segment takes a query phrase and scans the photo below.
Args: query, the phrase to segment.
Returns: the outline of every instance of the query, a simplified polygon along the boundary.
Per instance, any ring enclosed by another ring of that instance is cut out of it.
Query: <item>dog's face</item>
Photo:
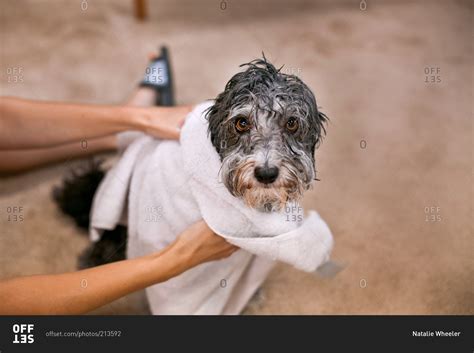
[[[325,131],[324,127],[327,117],[318,110],[315,98],[310,89],[296,76],[283,74],[264,59],[245,64],[248,69],[233,76],[207,113],[211,140],[221,158],[222,166],[220,171],[222,180],[231,194],[244,200],[248,206],[267,212],[279,210],[289,201],[297,201],[310,186],[315,177],[314,149]]]

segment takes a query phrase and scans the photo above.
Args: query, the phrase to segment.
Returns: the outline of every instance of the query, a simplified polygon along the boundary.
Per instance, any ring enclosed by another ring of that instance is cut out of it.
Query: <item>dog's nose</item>
[[[279,169],[276,167],[272,167],[265,166],[261,167],[256,167],[254,170],[254,174],[256,179],[260,182],[265,184],[269,184],[274,182],[277,178],[279,173]]]

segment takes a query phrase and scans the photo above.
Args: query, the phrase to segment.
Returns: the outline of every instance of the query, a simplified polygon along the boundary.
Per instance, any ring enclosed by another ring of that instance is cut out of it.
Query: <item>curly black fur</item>
[[[53,197],[56,202],[63,213],[72,217],[78,227],[84,229],[88,229],[90,221],[89,214],[92,206],[93,198],[97,189],[106,172],[101,167],[102,161],[96,161],[92,160],[87,166],[72,171],[70,176],[65,178],[62,185],[53,189]]]
[[[56,202],[63,213],[71,217],[79,228],[88,230],[90,222],[90,212],[95,193],[105,175],[105,170],[101,168],[102,161],[96,161],[92,160],[87,166],[72,171],[70,176],[64,179],[62,185],[53,189],[53,197]],[[118,226],[113,230],[109,231],[105,231],[99,241],[91,244],[79,257],[78,262],[78,268],[82,269],[97,266],[116,261],[124,260],[126,256],[127,228],[122,226]]]
[[[78,268],[83,269],[98,266],[112,262],[124,260],[126,257],[127,228],[119,225],[113,231],[105,231],[102,235],[101,239],[98,241],[88,246],[78,258]]]

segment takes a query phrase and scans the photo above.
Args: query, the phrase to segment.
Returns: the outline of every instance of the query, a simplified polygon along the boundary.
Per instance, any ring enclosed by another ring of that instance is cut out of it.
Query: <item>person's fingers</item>
[[[182,106],[170,108],[149,108],[144,114],[148,117],[149,124],[146,132],[149,134],[162,139],[179,139],[181,128],[184,124],[187,114],[192,110],[192,106],[186,105],[187,106]]]
[[[224,253],[223,254],[221,258],[225,258],[229,257],[235,252],[237,252],[235,251],[239,249],[230,249],[232,250],[228,250]]]
[[[232,246],[229,250],[230,254],[232,254],[237,251],[241,249],[240,248],[236,246]]]
[[[229,243],[227,243],[226,246],[226,248],[222,250],[222,252],[218,255],[220,255],[219,258],[221,259],[226,258],[233,254],[235,252],[240,249],[240,248],[236,246]]]
[[[174,127],[170,127],[165,130],[167,131],[162,131],[157,137],[163,138],[166,139],[179,140],[181,129],[178,127],[172,128]]]
[[[178,127],[175,131],[174,129],[170,136],[170,139],[177,140],[179,140],[180,136],[180,132],[181,132],[179,128]]]
[[[240,248],[230,243],[224,238],[213,232],[204,221],[199,221],[192,225],[179,235],[174,244],[175,248],[187,258],[188,264],[191,267],[204,262],[218,260],[226,258],[230,256]]]

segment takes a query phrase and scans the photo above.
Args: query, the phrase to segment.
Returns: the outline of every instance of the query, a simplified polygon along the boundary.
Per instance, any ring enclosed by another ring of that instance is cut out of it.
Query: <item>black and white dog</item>
[[[310,89],[296,76],[283,74],[264,59],[245,64],[246,70],[233,76],[208,112],[209,130],[212,142],[222,160],[222,178],[227,188],[234,196],[243,198],[249,207],[253,207],[263,211],[279,210],[287,201],[297,201],[311,185],[316,176],[314,153],[315,148],[325,130],[324,124],[327,120],[326,116],[318,110],[315,98]]]
[[[294,75],[283,74],[264,58],[240,66],[246,67],[245,71],[235,74],[226,85],[224,91],[218,95],[213,104],[207,111],[208,129],[211,141],[221,159],[220,177],[225,186],[232,195],[243,200],[250,207],[263,212],[279,211],[289,201],[298,201],[316,178],[314,153],[325,132],[326,115],[319,111],[314,95],[307,85]],[[67,214],[71,215],[80,227],[87,228],[89,224],[89,214],[94,193],[104,174],[100,169],[98,164],[94,164],[92,169],[83,173],[75,173],[72,179],[65,180],[62,187],[55,189],[54,196],[61,209]],[[124,249],[118,251],[117,244],[123,244],[126,234],[126,228],[119,226],[114,230],[105,232],[100,241],[91,246],[81,258],[79,267],[88,267],[119,260],[124,258]]]

